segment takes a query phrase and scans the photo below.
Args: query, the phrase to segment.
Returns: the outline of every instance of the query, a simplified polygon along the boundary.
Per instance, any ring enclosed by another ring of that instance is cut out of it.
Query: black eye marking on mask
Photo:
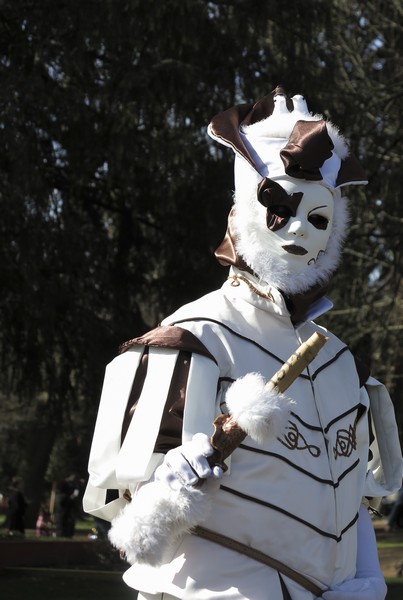
[[[267,227],[272,231],[276,231],[285,226],[290,218],[295,216],[299,205],[303,196],[303,192],[297,192],[290,194],[278,183],[268,178],[264,178],[260,183],[257,190],[257,197],[259,202],[267,208],[266,219]]]
[[[308,221],[317,229],[322,230],[326,230],[328,226],[329,220],[326,216],[317,213],[313,213],[312,211],[308,214]],[[328,206],[325,205],[317,207],[316,206],[314,210],[318,210],[322,208],[328,208],[326,207]]]

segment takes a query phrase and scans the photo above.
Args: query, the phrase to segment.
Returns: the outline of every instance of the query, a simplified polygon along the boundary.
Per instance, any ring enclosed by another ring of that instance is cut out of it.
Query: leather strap
[[[238,541],[221,534],[197,525],[191,531],[191,533],[209,541],[216,543],[247,556],[276,570],[297,583],[312,593],[316,597],[321,597],[325,590],[321,588],[304,576],[281,562],[267,555],[260,551]]]

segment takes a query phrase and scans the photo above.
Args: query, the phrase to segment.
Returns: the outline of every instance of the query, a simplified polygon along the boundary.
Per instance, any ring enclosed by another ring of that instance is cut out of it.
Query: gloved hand
[[[193,436],[192,440],[168,452],[165,457],[163,463],[159,466],[155,472],[155,480],[163,482],[167,484],[173,489],[179,489],[183,487],[192,487],[198,485],[200,480],[209,478],[218,479],[222,476],[222,469],[217,466],[211,468],[206,458],[212,454],[214,450],[210,443],[208,436],[202,433],[198,433]]]
[[[168,452],[162,464],[156,469],[153,479],[140,485],[131,500],[113,520],[108,536],[113,546],[124,552],[129,563],[144,563],[155,566],[162,563],[167,553],[182,535],[205,520],[210,511],[214,497],[214,493],[219,486],[218,478],[223,474],[220,468],[211,468],[206,458],[214,452],[207,435],[200,433],[194,436],[192,440]],[[203,478],[207,478],[205,484],[198,488],[196,484]]]
[[[356,578],[342,583],[342,584],[334,586],[332,590],[327,591],[323,593],[322,598],[325,600],[384,600],[387,590],[384,578],[372,577],[360,579]]]

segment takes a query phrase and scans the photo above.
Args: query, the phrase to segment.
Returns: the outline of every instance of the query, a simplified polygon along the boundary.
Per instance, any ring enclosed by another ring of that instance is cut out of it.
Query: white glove
[[[183,487],[192,487],[198,485],[200,480],[209,478],[218,479],[221,477],[223,472],[221,468],[217,466],[211,467],[208,462],[207,458],[213,454],[214,450],[210,443],[209,437],[202,433],[198,433],[193,436],[192,440],[168,452],[165,457],[163,463],[159,466],[155,472],[155,480],[168,484],[171,489],[179,489]]]
[[[355,578],[334,586],[329,590],[323,593],[322,599],[326,600],[384,600],[387,592],[387,588],[384,579],[380,566],[377,552],[376,539],[372,523],[367,510],[364,506],[361,506],[359,514],[357,529],[357,550],[356,573]]]

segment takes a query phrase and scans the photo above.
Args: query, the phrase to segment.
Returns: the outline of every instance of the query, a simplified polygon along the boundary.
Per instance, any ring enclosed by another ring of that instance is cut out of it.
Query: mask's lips
[[[289,253],[295,255],[299,255],[301,256],[306,254],[309,252],[304,248],[303,247],[296,245],[293,244],[289,245],[284,245],[281,247]]]

